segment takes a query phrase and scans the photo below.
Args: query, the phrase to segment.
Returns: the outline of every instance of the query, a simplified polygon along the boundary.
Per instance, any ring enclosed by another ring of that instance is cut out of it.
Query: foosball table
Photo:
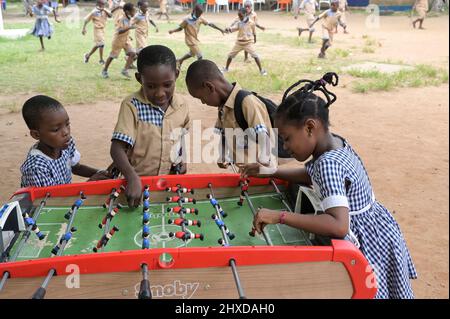
[[[261,235],[252,231],[252,221],[259,207],[303,213],[302,207],[317,207],[310,213],[317,213],[318,207],[307,188],[301,186],[294,201],[287,195],[290,185],[280,180],[252,178],[243,179],[237,174],[206,174],[202,175],[177,175],[142,177],[142,204],[136,208],[128,208],[124,194],[125,180],[111,180],[18,190],[7,203],[0,208],[0,299],[11,298],[180,298],[373,298],[376,293],[371,267],[360,251],[352,243],[342,240],[330,240],[328,244],[319,243],[314,236],[286,225],[267,225]]]

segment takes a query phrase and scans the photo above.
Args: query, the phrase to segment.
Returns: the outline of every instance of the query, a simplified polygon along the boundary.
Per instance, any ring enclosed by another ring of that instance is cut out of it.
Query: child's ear
[[[206,81],[204,82],[203,82],[202,86],[208,90],[210,94],[214,92],[215,92],[215,86],[210,81]]]
[[[180,70],[177,68],[176,67],[175,74],[177,80],[179,75],[180,74]]]
[[[30,136],[35,139],[38,140],[40,139],[40,135],[38,130],[30,130]]]
[[[136,80],[142,85],[141,78],[141,76],[139,72],[136,72],[135,75]]]

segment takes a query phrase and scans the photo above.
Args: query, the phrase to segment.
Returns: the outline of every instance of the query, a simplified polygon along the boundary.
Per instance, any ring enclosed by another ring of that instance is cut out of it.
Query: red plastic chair
[[[189,7],[189,3],[192,4],[192,0],[178,0],[181,4],[182,7],[187,6],[185,7]]]
[[[282,10],[282,9],[286,8],[287,13],[289,10],[289,6],[291,5],[292,7],[292,0],[277,0],[277,4],[278,10]]]
[[[239,10],[242,6],[243,2],[243,0],[229,0],[229,3],[233,4],[232,5],[232,9],[234,9],[234,4],[238,4],[238,8]]]
[[[207,0],[206,3],[205,12],[208,12],[208,7],[211,6],[213,7],[213,12],[215,12],[216,5],[216,1],[214,0]]]

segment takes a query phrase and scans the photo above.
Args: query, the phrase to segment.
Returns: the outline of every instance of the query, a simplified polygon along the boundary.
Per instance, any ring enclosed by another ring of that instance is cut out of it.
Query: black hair
[[[194,7],[193,10],[193,12],[200,11],[203,15],[203,9],[201,5],[197,3]]]
[[[22,115],[26,124],[30,130],[34,130],[39,129],[40,119],[41,121],[42,114],[48,111],[53,111],[63,107],[60,102],[50,97],[43,95],[37,95],[27,100],[24,104],[22,108]]]
[[[148,0],[140,0],[137,2],[137,6],[139,7],[143,5],[143,3],[148,2]]]
[[[247,13],[245,7],[241,7],[238,12],[244,15],[244,18]]]
[[[123,7],[123,11],[128,11],[128,12],[132,10],[133,8],[134,10],[134,4],[129,2],[130,3],[125,3]]]
[[[194,84],[201,85],[205,81],[209,81],[217,79],[223,77],[223,76],[217,65],[213,61],[202,59],[203,60],[198,60],[194,62],[188,67],[185,80],[187,84]]]
[[[165,46],[159,45],[151,45],[144,48],[139,52],[137,60],[137,69],[139,73],[142,73],[144,68],[148,66],[162,65],[166,65],[170,66],[175,73],[177,71],[176,64],[176,59],[175,55],[171,49]]]
[[[288,88],[283,95],[282,101],[276,112],[276,118],[290,121],[294,121],[303,125],[308,118],[316,118],[322,121],[325,129],[328,129],[329,123],[329,106],[336,101],[336,95],[326,89],[326,84],[330,84],[334,86],[338,85],[338,77],[336,73],[328,72],[320,79],[315,81],[307,80],[300,80]],[[318,91],[323,93],[326,99],[326,101],[322,98],[313,92]],[[304,83],[306,83],[294,92],[288,95],[291,90]]]

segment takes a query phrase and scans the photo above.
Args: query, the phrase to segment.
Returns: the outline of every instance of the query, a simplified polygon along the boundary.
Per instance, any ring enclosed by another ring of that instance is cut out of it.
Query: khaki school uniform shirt
[[[252,94],[245,97],[242,102],[242,111],[249,128],[253,128],[255,133],[266,132],[268,135],[272,128],[269,115],[266,108],[265,104]],[[227,128],[231,128],[235,129],[240,127],[236,120],[234,113],[234,105],[237,94],[242,88],[236,83],[230,95],[223,106],[219,107],[219,115],[215,125],[216,133],[221,133]],[[232,149],[234,155],[236,152],[236,148],[232,146],[234,141],[227,140],[228,149]]]
[[[181,140],[181,128],[188,129],[190,125],[188,106],[180,95],[174,94],[171,103],[165,112],[156,106],[152,106],[140,90],[125,98],[122,102],[112,140],[116,139],[125,142],[131,147],[128,154],[129,161],[139,176],[154,176],[158,175],[169,174],[173,162],[176,162]]]
[[[198,34],[200,27],[202,24],[207,25],[210,23],[205,19],[202,16],[195,20],[190,16],[188,16],[181,22],[180,27],[184,29],[185,37],[185,43],[188,45],[197,45],[201,42],[198,39]]]
[[[238,42],[242,43],[246,43],[253,42],[254,40],[254,36],[256,32],[255,26],[256,26],[254,22],[253,23],[250,19],[246,22],[242,21],[240,21],[233,27],[231,28],[231,32],[238,31],[237,40]]]
[[[304,11],[307,16],[314,15],[316,11],[316,0],[303,0],[300,6],[300,9]]]
[[[95,8],[84,18],[85,22],[89,22],[92,21],[95,29],[104,29],[106,26],[106,24],[108,16],[106,12],[97,8]]]
[[[318,18],[323,20],[322,25],[325,28],[330,31],[332,31],[335,29],[342,14],[343,13],[339,11],[333,12],[330,8],[319,15]]]
[[[129,32],[130,30],[127,31],[120,34],[119,35],[119,31],[129,27],[131,24],[131,22],[129,18],[124,13],[117,19],[116,23],[116,27],[112,42],[114,46],[125,46],[125,45],[128,40]]]

